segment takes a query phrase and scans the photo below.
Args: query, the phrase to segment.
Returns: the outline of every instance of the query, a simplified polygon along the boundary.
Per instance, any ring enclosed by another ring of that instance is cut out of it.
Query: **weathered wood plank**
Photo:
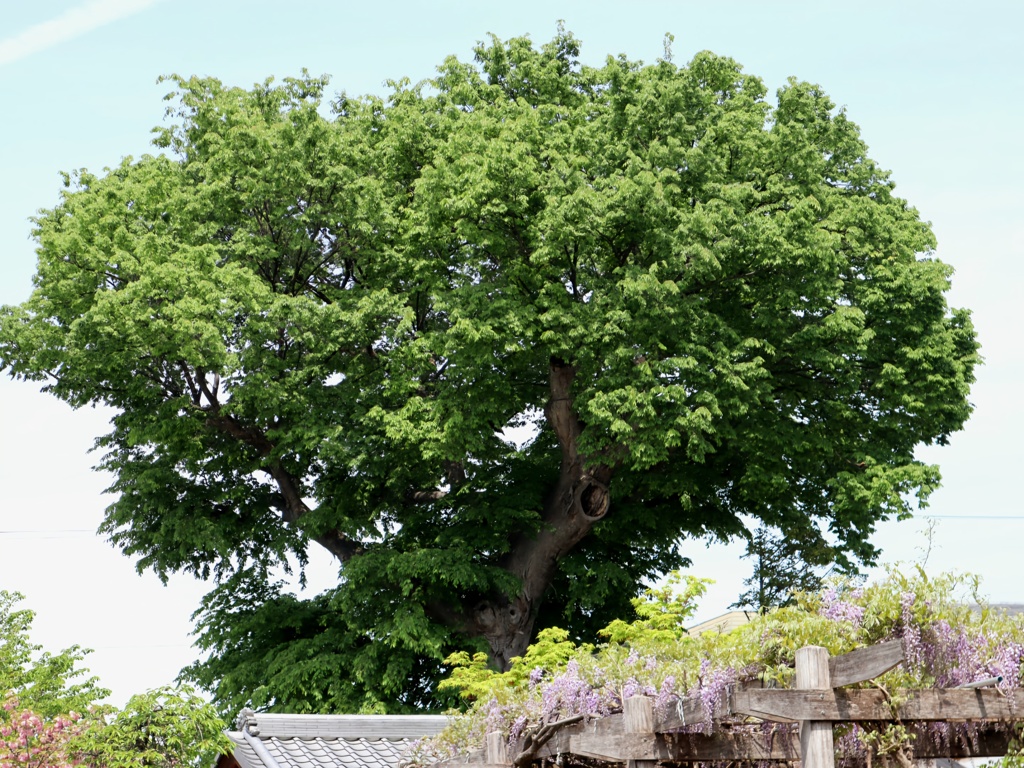
[[[799,758],[799,742],[795,735],[786,733],[778,734],[768,742],[759,735],[720,732],[712,735],[692,734],[624,734],[615,736],[592,733],[576,734],[570,738],[570,753],[603,761],[622,763],[630,760],[658,760],[672,762],[726,760],[795,760]]]
[[[629,734],[653,734],[654,726],[653,703],[651,699],[645,696],[633,696],[623,701],[623,710],[622,714],[625,732]],[[627,759],[625,768],[655,768],[656,760],[640,758],[638,759]]]
[[[935,744],[932,740],[919,738],[913,743],[913,754],[916,759],[947,758],[955,759],[970,757],[998,757],[1005,756],[1008,750],[1012,735],[1006,731],[997,731],[990,727],[982,727],[976,738],[964,741],[957,739],[951,744]]]
[[[733,714],[747,714],[758,717],[806,720],[840,721],[861,720],[868,721],[893,719],[892,711],[880,690],[850,690],[836,689],[829,691],[755,689],[734,692],[730,698],[729,707]],[[1024,708],[1014,707],[1012,699],[997,689],[923,689],[898,693],[904,700],[898,711],[901,720],[1008,720],[1018,718],[1024,720]],[[1024,701],[1024,689],[1016,689],[1014,699]]]
[[[534,759],[535,764],[543,758],[552,758],[560,754],[573,754],[611,762],[624,762],[630,759],[654,759],[672,762],[735,760],[792,761],[799,759],[799,741],[795,734],[782,732],[775,734],[767,744],[764,736],[758,733],[722,732],[708,736],[697,734],[630,735],[598,734],[592,730],[580,734],[574,726],[557,734]],[[936,744],[928,739],[918,739],[913,746],[914,759],[985,757],[1005,756],[1011,737],[1008,732],[982,727],[975,740],[955,741],[950,744]],[[483,749],[436,764],[436,768],[492,768],[486,763]],[[575,745],[570,743],[571,737],[576,739]]]
[[[556,757],[560,754],[569,754],[571,748],[570,737],[581,730],[577,726],[572,726],[560,730],[556,733],[542,746],[537,751],[534,757],[534,762],[546,758],[552,758]]]
[[[586,733],[599,733],[605,736],[613,737],[624,732],[624,716],[620,713],[596,719],[572,724],[559,729],[550,740],[537,750],[535,760],[546,757],[555,757],[559,754],[568,754],[570,750],[570,737],[575,734]]]
[[[654,733],[654,725],[653,704],[650,698],[643,696],[633,696],[623,701],[623,714],[624,728],[627,733]]]
[[[901,718],[905,720],[1006,720],[1018,718],[1024,719],[1024,707],[1018,709],[1016,701],[1024,702],[1024,690],[1016,689],[1012,698],[1007,696],[1003,691],[991,688],[970,690],[958,689],[930,689],[900,692],[909,697],[905,705],[899,708]]]
[[[777,732],[767,743],[763,734],[746,732],[721,732],[708,736],[699,734],[623,735],[621,728],[602,733],[596,726],[603,721],[568,726],[557,733],[534,757],[535,765],[544,758],[554,758],[561,754],[575,754],[613,762],[624,762],[630,759],[655,759],[671,762],[730,760],[792,761],[799,758],[799,741],[795,733]],[[913,743],[913,757],[919,759],[981,757],[997,757],[1005,755],[1009,745],[1010,734],[990,726],[981,726],[976,738],[964,741],[955,738],[952,744],[935,744],[932,740],[920,738]],[[435,768],[494,768],[486,760],[484,749],[435,764]]]
[[[800,748],[802,768],[834,768],[833,723],[813,717],[800,719]],[[797,650],[795,656],[795,685],[797,689],[818,690],[826,689],[831,693],[831,687],[828,652],[825,648],[816,646],[806,646]]]
[[[677,730],[685,726],[703,723],[707,720],[702,703],[698,697],[694,696],[681,699],[666,712],[660,713],[655,711],[654,726],[654,732],[665,732]],[[722,697],[713,714],[713,718],[727,717],[730,713],[728,697]]]
[[[486,764],[485,751],[481,750],[473,750],[464,755],[461,755],[431,764],[431,768],[451,768],[469,765],[476,766],[481,766]]]
[[[508,750],[507,738],[503,733],[497,732],[491,732],[486,734],[485,746],[486,758],[487,763],[493,765],[510,765]]]
[[[622,712],[588,721],[572,726],[572,733],[599,733],[605,735],[613,735],[625,733],[625,718]],[[654,731],[658,731],[657,726]]]
[[[829,668],[831,687],[836,688],[873,679],[896,666],[904,660],[904,655],[901,641],[894,640],[866,647],[829,659]]]

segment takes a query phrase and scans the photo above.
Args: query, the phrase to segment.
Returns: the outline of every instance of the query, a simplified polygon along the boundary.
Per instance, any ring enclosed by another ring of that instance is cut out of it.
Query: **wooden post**
[[[491,732],[486,734],[486,763],[490,765],[509,765],[508,748],[507,740],[503,733],[499,732]]]
[[[823,721],[805,720],[800,722],[800,743],[802,768],[834,768],[834,756],[833,727],[831,722]],[[828,652],[824,647],[808,646],[797,650],[795,655],[796,677],[795,685],[796,689],[831,691],[828,657]]]
[[[626,733],[652,734],[654,730],[653,704],[650,698],[643,696],[633,696],[623,701],[623,726]],[[657,760],[645,759],[628,759],[626,768],[655,768]]]

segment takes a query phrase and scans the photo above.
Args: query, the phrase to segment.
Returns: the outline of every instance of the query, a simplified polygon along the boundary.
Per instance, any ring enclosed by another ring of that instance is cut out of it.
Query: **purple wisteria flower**
[[[654,699],[653,705],[655,710],[664,716],[669,710],[669,708],[677,702],[679,697],[675,691],[676,679],[674,675],[669,675],[663,681]]]
[[[710,660],[706,658],[701,661],[700,669],[698,694],[701,702],[704,715],[704,721],[696,727],[696,732],[710,735],[713,731],[714,717],[725,696],[727,687],[736,682],[736,669],[712,669]]]
[[[492,698],[486,705],[485,728],[485,732],[491,732],[503,729],[506,719],[505,713],[503,708],[496,699]]]
[[[1009,642],[1000,648],[990,666],[994,674],[1003,677],[1000,687],[1009,690],[1013,690],[1019,685],[1024,657],[1024,645],[1017,642]]]
[[[529,682],[531,686],[535,686],[540,683],[544,676],[544,669],[538,666],[531,670],[529,678]]]
[[[864,616],[865,608],[851,601],[860,599],[863,594],[862,590],[854,590],[849,594],[850,600],[843,600],[841,595],[835,588],[828,588],[822,595],[822,605],[820,611],[821,615],[833,621],[845,621],[856,627],[860,627]]]
[[[570,660],[565,670],[540,686],[541,698],[541,718],[547,722],[578,714],[587,716],[599,714],[602,710],[602,702],[601,697],[588,682],[581,677],[578,662]]]
[[[901,597],[901,625],[899,632],[903,645],[907,667],[912,670],[919,670],[925,666],[925,652],[922,644],[921,631],[915,622],[912,609],[916,598],[914,592],[904,592]]]

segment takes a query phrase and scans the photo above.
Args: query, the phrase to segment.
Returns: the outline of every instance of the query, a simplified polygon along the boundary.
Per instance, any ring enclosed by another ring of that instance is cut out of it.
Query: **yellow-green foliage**
[[[635,640],[651,643],[674,643],[686,634],[685,623],[695,613],[697,600],[704,595],[711,580],[688,576],[673,571],[661,587],[646,590],[644,597],[635,598],[631,601],[638,618],[628,623],[620,619],[615,620],[598,633],[612,643],[627,643]]]
[[[451,676],[439,683],[440,690],[456,690],[462,698],[472,701],[489,699],[503,689],[516,689],[526,684],[533,669],[555,670],[564,668],[570,659],[593,652],[595,646],[588,644],[578,646],[568,639],[568,631],[555,627],[540,631],[536,641],[529,646],[524,656],[512,658],[510,669],[504,672],[498,672],[488,666],[488,659],[485,653],[476,653],[471,656],[465,652],[456,652],[445,659],[445,664],[452,668]]]

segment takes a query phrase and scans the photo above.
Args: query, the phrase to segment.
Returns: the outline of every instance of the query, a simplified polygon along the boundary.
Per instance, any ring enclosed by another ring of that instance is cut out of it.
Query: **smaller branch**
[[[274,445],[261,430],[245,426],[232,416],[219,415],[215,410],[207,419],[207,423],[222,432],[256,449],[262,458],[268,455],[274,450]],[[215,405],[214,409],[219,409],[219,405]]]
[[[189,390],[193,404],[199,407],[201,400],[201,393],[195,383],[185,362],[181,361],[179,365],[185,378],[187,386]]]
[[[197,367],[195,380],[203,394],[207,399],[211,407],[215,409],[219,408],[219,402],[216,396],[210,389],[206,379],[206,371]]]
[[[438,490],[432,490],[428,491],[422,490],[409,492],[407,495],[408,500],[415,503],[427,503],[439,500],[447,496],[449,492]]]
[[[550,723],[541,724],[535,729],[524,733],[523,748],[513,760],[513,765],[517,768],[529,768],[539,750],[562,728],[585,720],[585,715],[578,714]]]

